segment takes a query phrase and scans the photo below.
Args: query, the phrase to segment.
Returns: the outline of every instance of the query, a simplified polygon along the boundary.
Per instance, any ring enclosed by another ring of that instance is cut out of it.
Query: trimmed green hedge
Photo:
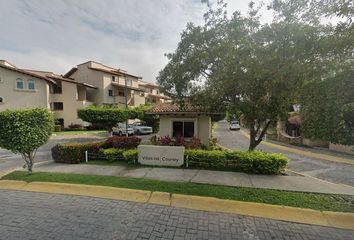
[[[245,152],[241,151],[204,150],[195,150],[187,149],[185,152],[185,166],[188,161],[188,167],[195,168],[213,169],[237,171],[250,173],[263,174],[280,174],[284,172],[287,166],[289,160],[285,155],[274,153],[269,153],[258,151]],[[138,157],[138,150],[136,149],[109,148],[105,149],[107,146],[106,142],[97,142],[95,143],[86,143],[82,144],[78,143],[71,143],[59,144],[52,148],[52,155],[55,162],[68,163],[79,163],[84,161],[85,157],[85,151],[89,151],[91,153],[98,153],[106,159],[110,161],[125,161],[135,163],[137,163]]]
[[[287,166],[289,160],[285,155],[274,153],[269,153],[258,151],[246,152],[240,151],[204,150],[185,150],[185,165],[188,160],[188,167],[197,168],[228,170],[260,174],[280,174],[284,172]],[[123,152],[123,155],[126,160],[130,162],[137,162],[138,158],[138,150],[132,149]]]
[[[281,154],[273,153],[269,153],[258,151],[242,152],[244,151],[228,151],[214,150],[210,151],[202,150],[185,150],[185,160],[188,156],[188,166],[198,168],[221,169],[225,169],[244,172],[262,174],[279,174],[284,172],[287,166],[289,159],[285,156]]]
[[[105,157],[110,161],[113,161],[124,160],[123,154],[125,150],[126,149],[113,148],[110,148],[106,149],[102,149],[98,152],[101,154]]]
[[[85,151],[87,151],[93,153],[97,153],[104,143],[100,142],[96,142],[92,143],[70,143],[58,144],[56,145],[51,149],[52,157],[55,162],[62,163],[67,163],[74,164],[82,162],[85,160]]]

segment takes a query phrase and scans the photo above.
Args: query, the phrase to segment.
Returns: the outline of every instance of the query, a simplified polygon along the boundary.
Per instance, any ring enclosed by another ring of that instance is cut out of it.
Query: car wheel
[[[140,130],[137,130],[136,133],[137,135],[141,135],[141,134]]]
[[[122,132],[120,130],[118,134],[120,136],[122,136]]]

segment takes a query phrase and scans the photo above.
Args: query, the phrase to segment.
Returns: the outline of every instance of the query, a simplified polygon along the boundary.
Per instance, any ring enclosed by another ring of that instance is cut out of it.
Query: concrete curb
[[[74,195],[95,197],[109,199],[148,203],[175,207],[215,212],[231,213],[249,216],[260,217],[305,224],[317,225],[329,227],[333,227],[354,230],[354,213],[349,213],[334,212],[313,210],[309,209],[258,203],[219,199],[211,197],[205,197],[166,193],[164,192],[157,192],[100,186],[77,184],[38,182],[32,182],[28,183],[24,181],[0,180],[0,189],[50,193]]]

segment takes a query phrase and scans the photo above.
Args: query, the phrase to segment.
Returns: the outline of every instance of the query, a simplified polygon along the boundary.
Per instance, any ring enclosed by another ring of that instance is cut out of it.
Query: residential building
[[[31,70],[25,70],[36,74],[44,76],[54,81],[56,83],[50,85],[49,91],[50,95],[49,102],[50,109],[54,114],[54,116],[58,123],[64,127],[68,127],[69,125],[74,124],[89,125],[78,117],[77,112],[78,109],[89,106],[95,103],[91,97],[98,88],[94,86],[86,83],[81,83],[77,82],[72,79],[63,77],[63,76],[50,72]]]
[[[143,92],[143,94],[145,98],[145,102],[148,103],[154,104],[167,102],[171,100],[171,98],[165,95],[164,94],[161,87],[158,85],[140,80],[139,81],[139,87]]]
[[[45,108],[49,108],[49,103],[50,95],[49,90],[51,84],[55,84],[55,81],[44,76],[38,75],[18,68],[14,65],[4,60],[0,60],[0,111],[8,109],[15,109],[38,108],[36,107]]]
[[[42,71],[25,69],[21,69],[5,60],[0,60],[0,111],[8,109],[23,109],[40,107],[50,109],[54,114],[55,119],[64,127],[74,124],[89,125],[78,118],[77,113],[78,109],[94,104],[99,105],[115,105],[124,107],[127,99],[128,106],[135,107],[147,103],[161,103],[169,100],[170,98],[161,92],[161,88],[157,85],[143,81],[141,77],[133,75],[121,69],[114,68],[92,61],[83,63],[72,69],[63,76],[47,71]]]
[[[141,77],[131,74],[124,70],[111,67],[105,65],[94,61],[89,61],[78,65],[65,74],[64,77],[71,78],[78,82],[83,82],[91,84],[97,87],[97,91],[93,92],[92,98],[97,105],[110,105],[125,106],[126,102],[128,106],[135,107],[148,102],[155,103],[162,102],[171,98],[169,98],[161,93],[160,87],[157,85],[143,81]]]
[[[45,108],[51,110],[54,114],[55,119],[57,119],[63,127],[67,127],[72,124],[80,124],[87,125],[87,124],[77,117],[77,109],[93,104],[89,97],[91,91],[95,91],[96,87],[89,84],[75,82],[74,80],[49,72],[42,71],[21,69],[10,63],[4,60],[0,60],[0,111],[10,109]]]

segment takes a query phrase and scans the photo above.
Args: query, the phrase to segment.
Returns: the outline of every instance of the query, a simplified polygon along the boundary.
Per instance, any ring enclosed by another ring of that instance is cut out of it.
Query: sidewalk
[[[237,172],[211,171],[207,170],[189,169],[162,168],[142,167],[120,166],[87,165],[85,164],[62,164],[51,162],[35,164],[34,171],[39,172],[52,172],[67,173],[86,174],[99,175],[122,176],[140,178],[153,179],[167,181],[188,182],[230,186],[250,187],[283,190],[307,192],[326,193],[337,194],[354,195],[354,187],[346,185],[332,183],[307,176],[303,176],[295,174],[285,175],[256,175]]]

